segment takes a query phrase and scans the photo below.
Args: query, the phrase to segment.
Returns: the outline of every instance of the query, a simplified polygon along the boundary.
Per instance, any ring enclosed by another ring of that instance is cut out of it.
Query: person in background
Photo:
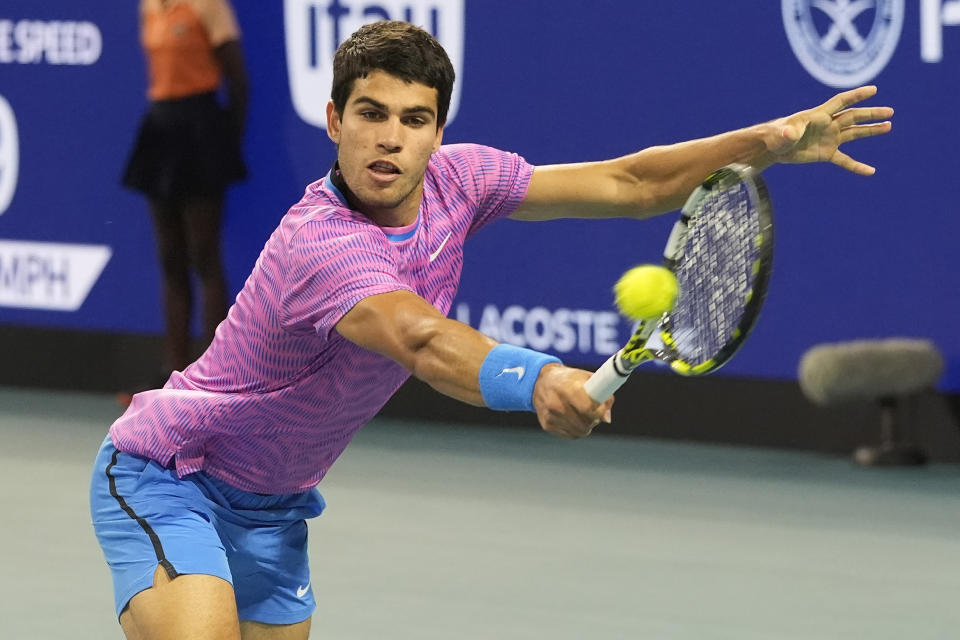
[[[191,272],[195,274],[202,290],[203,346],[209,343],[228,309],[226,278],[221,256],[220,241],[226,186],[247,176],[241,149],[247,106],[248,86],[237,21],[229,0],[141,0],[139,9],[140,35],[147,62],[149,107],[143,119],[123,177],[123,184],[144,194],[149,202],[162,278],[165,333],[162,363],[156,379],[149,381],[146,387],[161,387],[171,371],[184,369],[193,359],[190,347],[192,300]],[[217,99],[222,83],[225,87],[226,104]],[[120,402],[129,405],[130,395],[122,394]]]

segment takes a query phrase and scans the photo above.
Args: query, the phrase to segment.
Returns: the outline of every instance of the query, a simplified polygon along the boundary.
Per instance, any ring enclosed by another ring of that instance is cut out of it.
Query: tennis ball
[[[675,275],[666,268],[655,265],[641,265],[632,268],[622,275],[614,286],[615,303],[622,314],[636,320],[658,317],[673,307],[678,293],[678,285]]]

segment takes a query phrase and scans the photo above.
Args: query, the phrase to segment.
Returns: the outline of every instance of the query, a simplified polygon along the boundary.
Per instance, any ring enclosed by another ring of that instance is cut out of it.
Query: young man
[[[609,422],[612,400],[598,405],[582,389],[589,372],[563,366],[554,357],[497,343],[446,315],[458,286],[464,239],[498,217],[533,220],[563,217],[647,216],[675,209],[710,171],[736,160],[764,167],[774,163],[828,161],[865,176],[875,171],[837,150],[845,141],[890,131],[891,108],[848,108],[876,92],[872,86],[842,93],[821,106],[774,121],[707,139],[654,148],[611,161],[534,168],[515,155],[476,145],[441,146],[454,69],[439,44],[424,31],[401,22],[383,22],[361,28],[340,47],[335,57],[332,102],[327,106],[328,134],[338,149],[338,162],[326,177],[310,185],[267,242],[255,268],[206,353],[184,371],[172,374],[164,389],[138,394],[125,414],[114,423],[97,459],[90,492],[95,529],[114,576],[116,609],[128,638],[307,638],[314,605],[307,562],[305,519],[320,514],[324,504],[315,487],[359,428],[372,417],[411,373],[454,399],[498,409],[535,411],[544,430],[568,438],[587,436],[600,421]]]

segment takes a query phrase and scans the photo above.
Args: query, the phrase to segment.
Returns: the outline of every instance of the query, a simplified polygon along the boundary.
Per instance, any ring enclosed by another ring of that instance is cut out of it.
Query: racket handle
[[[621,374],[615,363],[620,356],[619,350],[599,367],[595,373],[584,383],[584,388],[588,395],[596,402],[601,403],[606,401],[617,390],[622,386],[630,374]]]

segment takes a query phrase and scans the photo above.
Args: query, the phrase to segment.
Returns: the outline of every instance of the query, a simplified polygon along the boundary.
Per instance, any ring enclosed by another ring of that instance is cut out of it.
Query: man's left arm
[[[839,149],[840,145],[855,139],[887,133],[891,128],[892,109],[885,107],[852,107],[876,93],[876,86],[866,86],[840,93],[819,106],[768,122],[711,137],[664,146],[651,147],[630,155],[608,161],[542,166],[535,169],[524,201],[510,217],[520,220],[541,220],[562,218],[647,217],[678,209],[693,190],[711,172],[730,163],[750,164],[762,170],[775,163],[830,162],[860,175],[873,175],[875,168],[855,160]]]

